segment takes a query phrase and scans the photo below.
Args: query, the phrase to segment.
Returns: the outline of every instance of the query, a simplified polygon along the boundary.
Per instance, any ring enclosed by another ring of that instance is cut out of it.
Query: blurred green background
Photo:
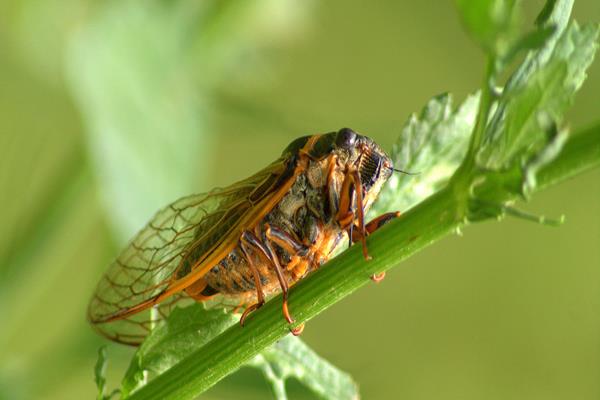
[[[420,109],[431,96],[449,90],[459,101],[480,85],[483,57],[464,34],[451,1],[360,1],[296,2],[291,0],[223,1],[178,1],[6,0],[0,3],[0,311],[0,399],[78,399],[94,397],[93,369],[98,347],[105,342],[85,322],[85,309],[95,283],[119,248],[159,207],[181,195],[231,183],[267,165],[294,137],[351,126],[389,149],[409,114]],[[310,322],[302,338],[324,357],[357,379],[364,399],[600,399],[600,171],[596,170],[537,195],[526,208],[536,213],[567,217],[567,223],[558,230],[513,219],[469,227],[462,237],[450,237],[425,250],[392,271],[383,283],[364,288]],[[269,398],[268,386],[257,371],[244,369],[212,388],[203,398]],[[600,64],[596,62],[569,116],[570,126],[577,129],[600,119]],[[117,386],[133,349],[110,344],[109,387]],[[577,0],[573,17],[580,21],[600,21],[600,3],[596,0]],[[297,384],[291,384],[291,398],[312,398]],[[533,17],[543,1],[527,1],[527,17]]]

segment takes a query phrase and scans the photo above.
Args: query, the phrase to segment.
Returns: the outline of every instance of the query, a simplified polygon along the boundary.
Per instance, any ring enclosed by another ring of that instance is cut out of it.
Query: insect
[[[278,159],[254,175],[232,185],[205,193],[181,198],[157,213],[120,254],[101,279],[89,304],[88,317],[95,329],[112,340],[131,345],[139,344],[157,322],[166,317],[175,304],[184,299],[204,302],[218,294],[238,301],[245,309],[239,321],[243,326],[249,314],[263,305],[267,296],[283,292],[282,314],[289,323],[295,322],[288,308],[289,287],[326,262],[338,244],[361,242],[365,260],[370,258],[366,244],[366,236],[400,213],[387,213],[365,224],[365,214],[394,170],[391,160],[375,142],[345,127],[337,132],[301,137],[289,144]],[[374,281],[383,276],[373,276]]]

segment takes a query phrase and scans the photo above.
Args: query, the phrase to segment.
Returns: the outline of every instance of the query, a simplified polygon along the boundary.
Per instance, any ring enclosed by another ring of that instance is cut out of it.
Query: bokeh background
[[[181,195],[242,179],[277,157],[286,144],[297,136],[349,126],[368,135],[389,149],[409,114],[420,109],[431,96],[448,91],[459,101],[479,86],[482,73],[482,55],[464,33],[451,1],[312,1],[272,0],[240,1],[84,0],[3,0],[0,7],[0,399],[81,399],[94,397],[93,369],[98,347],[105,343],[85,322],[85,308],[97,279],[123,243],[161,206]],[[541,193],[525,208],[539,214],[568,217],[564,227],[551,228],[512,219],[468,227],[462,236],[449,237],[416,255],[389,273],[383,284],[367,286],[310,322],[302,338],[323,356],[355,378],[365,399],[596,399],[600,397],[600,171],[596,170]],[[203,399],[269,398],[269,388],[257,370],[243,369],[209,391]],[[600,119],[600,63],[596,62],[567,120],[575,130]],[[109,386],[117,386],[133,350],[110,344]],[[600,21],[600,3],[596,0],[577,0],[573,16],[581,22]],[[291,383],[291,398],[313,398],[298,383]],[[543,1],[527,1],[526,16],[532,18]]]

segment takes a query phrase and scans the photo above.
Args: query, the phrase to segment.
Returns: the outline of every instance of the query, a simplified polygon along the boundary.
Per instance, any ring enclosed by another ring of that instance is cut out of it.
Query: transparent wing
[[[111,265],[101,279],[89,304],[88,318],[97,330],[110,339],[129,344],[139,344],[154,325],[167,316],[175,304],[186,298],[185,293],[180,290],[171,290],[175,283],[180,287],[191,284],[198,279],[219,260],[210,265],[204,265],[212,260],[209,256],[219,249],[233,248],[236,244],[244,222],[248,223],[250,214],[259,216],[267,213],[269,209],[259,210],[255,208],[274,203],[266,200],[278,192],[285,170],[284,160],[278,160],[252,177],[228,187],[214,190],[208,193],[188,196],[180,199],[159,211],[147,225],[139,232]],[[199,273],[196,269],[201,267],[204,272]]]

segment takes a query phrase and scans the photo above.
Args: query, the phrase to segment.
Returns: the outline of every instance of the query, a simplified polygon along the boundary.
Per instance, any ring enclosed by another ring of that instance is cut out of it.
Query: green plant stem
[[[591,169],[600,166],[600,122],[599,122],[575,134],[568,140],[557,159],[544,167],[539,171],[537,177],[538,185],[537,189],[543,189],[551,185],[555,184]]]
[[[373,259],[367,262],[363,259],[360,246],[354,246],[329,262],[318,271],[299,283],[291,289],[289,305],[291,312],[298,322],[307,321],[336,302],[370,281],[369,277],[374,273],[385,271],[444,236],[460,227],[464,219],[460,210],[465,209],[463,196],[456,196],[455,187],[449,186],[430,197],[396,220],[385,226],[369,237],[368,247]],[[190,356],[174,367],[157,377],[131,396],[129,400],[154,399],[192,399],[238,368],[265,348],[289,333],[289,328],[283,317],[281,309],[281,296],[277,296],[260,310],[252,314],[244,328],[235,325],[203,347],[191,352]],[[600,165],[600,123],[570,138],[562,154],[539,173],[538,181],[543,188],[586,170]]]
[[[494,79],[496,64],[495,57],[490,57],[487,61],[486,68],[481,93],[479,106],[468,150],[464,160],[459,169],[461,171],[471,171],[474,164],[476,155],[475,151],[480,147],[483,136],[488,120],[492,104],[493,96],[492,90],[494,83]],[[464,175],[459,172],[455,175],[461,179]]]

